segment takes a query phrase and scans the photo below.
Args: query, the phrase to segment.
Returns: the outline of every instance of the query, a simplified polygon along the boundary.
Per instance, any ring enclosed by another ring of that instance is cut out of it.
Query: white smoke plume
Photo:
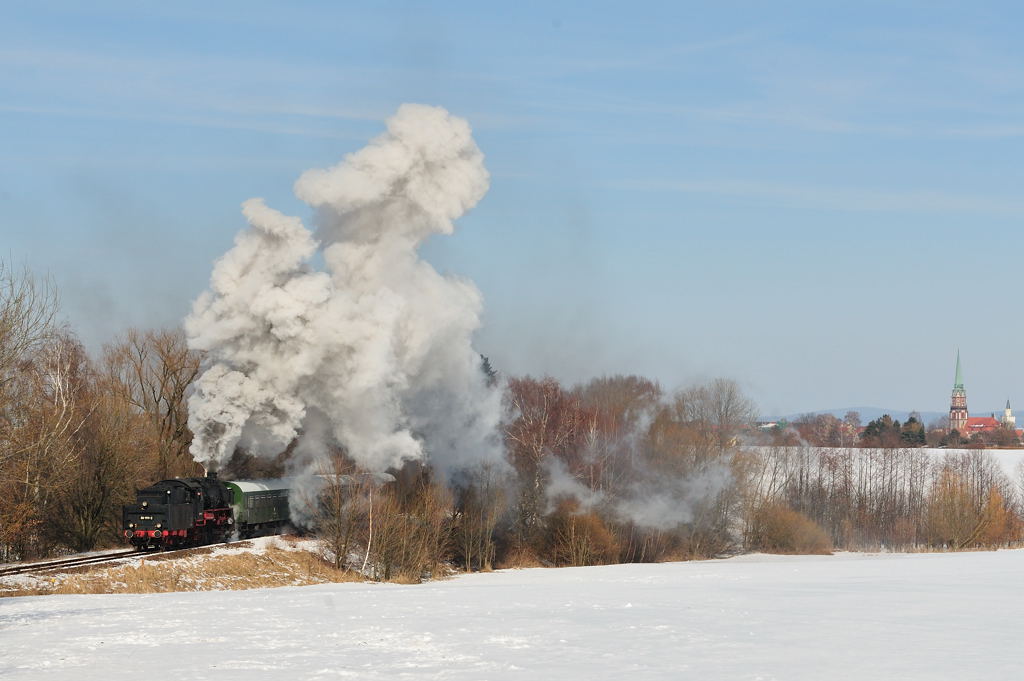
[[[435,107],[405,103],[387,122],[387,131],[332,168],[304,172],[295,184],[295,195],[316,209],[316,235],[297,218],[286,216],[253,198],[242,205],[249,226],[236,237],[235,246],[216,262],[208,290],[197,299],[185,324],[191,347],[206,351],[207,360],[188,406],[194,459],[214,467],[227,461],[238,444],[258,455],[275,455],[299,437],[298,454],[312,463],[328,444],[341,444],[364,469],[379,472],[412,460],[426,462],[447,473],[479,463],[503,461],[497,430],[501,412],[500,391],[488,385],[471,338],[479,325],[483,298],[471,281],[440,274],[419,256],[418,248],[429,235],[453,233],[453,221],[477,204],[488,189],[489,177],[467,122]],[[319,250],[326,269],[316,270],[311,262]]]
[[[727,462],[721,461],[713,462],[688,476],[678,477],[666,476],[649,473],[623,490],[608,492],[592,489],[574,477],[563,462],[555,457],[549,457],[544,464],[548,482],[545,493],[547,502],[546,513],[552,513],[559,501],[567,498],[577,501],[579,513],[603,508],[622,522],[630,522],[640,527],[657,530],[671,530],[679,526],[693,522],[699,509],[712,502],[735,481]]]
[[[587,512],[607,501],[604,492],[592,489],[575,478],[561,459],[552,456],[547,458],[543,464],[544,471],[547,477],[547,485],[545,489],[545,494],[547,503],[545,513],[549,514],[555,510],[558,501],[567,498],[573,499],[578,502],[580,511]]]
[[[588,465],[599,464],[611,450],[614,460],[630,462],[614,489],[595,490],[574,476],[562,460],[554,456],[547,457],[543,465],[548,483],[545,492],[547,513],[551,513],[562,499],[571,499],[577,501],[579,513],[600,510],[622,522],[631,523],[643,528],[666,531],[694,522],[702,509],[713,503],[735,481],[730,465],[731,455],[693,466],[684,474],[670,475],[652,468],[643,449],[652,424],[663,403],[658,401],[630,413],[628,426],[616,436],[594,443],[583,452],[583,462]]]
[[[693,523],[701,509],[713,503],[735,480],[728,463],[724,461],[715,461],[685,477],[652,477],[633,485],[625,496],[615,501],[614,510],[617,517],[643,527],[660,530],[670,530],[680,525]]]

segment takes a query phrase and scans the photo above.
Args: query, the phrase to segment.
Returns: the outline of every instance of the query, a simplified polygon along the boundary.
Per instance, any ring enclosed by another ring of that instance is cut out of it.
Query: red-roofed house
[[[968,417],[962,435],[969,437],[976,433],[992,432],[1003,428],[1003,424],[993,416],[987,417]]]

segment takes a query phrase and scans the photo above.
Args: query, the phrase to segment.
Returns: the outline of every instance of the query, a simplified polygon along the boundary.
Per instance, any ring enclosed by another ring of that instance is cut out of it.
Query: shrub
[[[495,564],[496,569],[516,569],[546,567],[551,567],[550,563],[545,564],[530,547],[514,546],[501,553]]]
[[[560,504],[549,520],[549,554],[558,565],[577,566],[596,565],[617,562],[619,552],[615,536],[600,517],[595,512],[577,513],[579,505],[577,501],[567,501]]]
[[[415,583],[438,572],[440,565],[450,558],[452,503],[451,494],[446,488],[429,480],[425,473],[416,476],[414,480],[402,489],[397,486],[383,489],[374,496],[372,503],[372,517],[368,515],[367,539],[367,562],[373,579],[388,581],[400,579],[405,583]]]
[[[755,511],[748,540],[749,548],[770,553],[801,554],[831,554],[832,544],[827,532],[809,517],[782,504],[772,503],[763,505]]]

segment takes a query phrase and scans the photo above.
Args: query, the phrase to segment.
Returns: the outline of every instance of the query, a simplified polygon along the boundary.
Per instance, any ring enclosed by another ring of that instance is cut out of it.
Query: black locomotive
[[[125,537],[138,549],[178,546],[199,545],[227,539],[231,534],[233,522],[230,493],[225,485],[213,476],[203,478],[188,478],[164,480],[137,492],[136,503],[123,507],[123,524]]]

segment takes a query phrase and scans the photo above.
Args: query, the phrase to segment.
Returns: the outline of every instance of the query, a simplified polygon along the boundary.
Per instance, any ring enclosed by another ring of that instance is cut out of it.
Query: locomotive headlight
[[[136,526],[135,523],[129,523],[128,527],[130,528],[134,528]]]

